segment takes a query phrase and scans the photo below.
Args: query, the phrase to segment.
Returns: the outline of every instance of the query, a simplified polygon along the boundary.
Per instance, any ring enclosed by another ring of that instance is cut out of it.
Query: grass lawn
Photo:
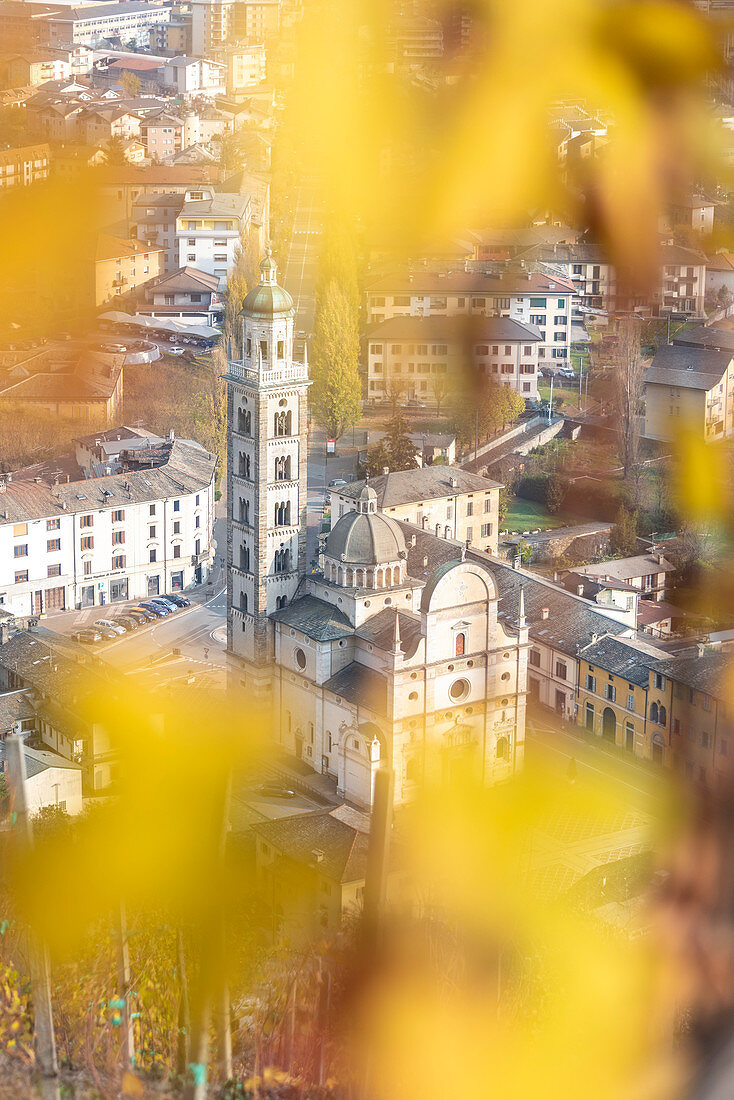
[[[518,498],[512,502],[502,523],[502,528],[513,533],[520,533],[540,529],[544,530],[549,528],[562,526],[564,522],[562,515],[551,515],[542,504]]]
[[[553,391],[554,409],[559,398],[563,398],[565,405],[571,405],[578,407],[579,398],[578,389],[578,380],[569,387],[566,381],[563,385],[554,382]],[[550,396],[550,381],[546,379],[538,382],[538,395],[541,400],[549,400]]]

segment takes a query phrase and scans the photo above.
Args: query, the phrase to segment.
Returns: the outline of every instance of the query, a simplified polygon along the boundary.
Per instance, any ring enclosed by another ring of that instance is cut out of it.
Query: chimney
[[[582,596],[583,596],[584,589],[584,585],[582,584],[578,584],[577,587],[577,595]]]
[[[696,647],[697,653],[697,658],[702,658],[705,653],[705,647],[702,643],[698,643]]]
[[[319,864],[323,862],[324,858],[324,852],[319,849],[313,849],[311,855],[312,853],[313,863]]]
[[[428,566],[428,556],[424,554],[423,560],[423,564],[424,568]]]
[[[545,607],[544,606],[541,610],[541,619],[546,621],[549,617],[549,608]]]
[[[513,555],[512,563],[514,570],[520,570],[522,563],[522,557],[518,554]]]
[[[387,475],[390,471],[389,467],[385,466],[384,466],[382,470],[383,475]]]
[[[415,534],[412,534],[410,538],[410,543],[411,547],[415,547],[416,546],[417,538]]]
[[[175,433],[174,429],[170,429],[169,432],[169,438],[172,442],[175,438]]]
[[[3,645],[10,640],[10,621],[5,619],[0,622],[0,645]]]

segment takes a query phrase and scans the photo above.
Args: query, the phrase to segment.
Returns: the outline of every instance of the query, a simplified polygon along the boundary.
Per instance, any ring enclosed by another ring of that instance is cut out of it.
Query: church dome
[[[374,511],[350,511],[339,520],[327,538],[324,551],[325,555],[336,561],[354,565],[378,565],[396,563],[406,552],[405,538],[397,521]]]
[[[268,249],[265,257],[260,264],[260,283],[249,292],[244,299],[241,312],[253,318],[263,318],[270,319],[276,316],[292,314],[294,308],[293,299],[287,291],[277,284],[277,266]]]

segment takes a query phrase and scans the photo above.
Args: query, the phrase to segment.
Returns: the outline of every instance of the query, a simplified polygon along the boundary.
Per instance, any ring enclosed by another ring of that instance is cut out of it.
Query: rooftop
[[[409,272],[404,270],[381,276],[366,284],[368,294],[388,293],[426,295],[464,294],[481,295],[504,294],[575,293],[573,281],[561,277],[555,278],[543,273],[535,272],[489,274],[461,271],[441,273],[430,271],[419,271]]]
[[[295,862],[313,865],[321,876],[336,882],[351,882],[364,880],[367,863],[368,833],[366,829],[358,828],[347,822],[358,820],[352,815],[345,821],[337,808],[333,810],[324,810],[258,823],[252,827],[254,831],[282,854]]]
[[[316,641],[329,641],[353,635],[353,628],[347,616],[334,606],[311,595],[306,595],[297,598],[283,608],[272,613],[270,618],[295,628]]]
[[[583,566],[584,575],[604,578],[609,577],[624,581],[661,572],[674,572],[677,567],[660,555],[647,554],[605,561],[600,563]]]
[[[720,382],[732,358],[732,351],[721,351],[694,346],[676,345],[660,345],[645,375],[644,383],[697,389],[707,391]]]
[[[351,662],[322,684],[324,689],[360,708],[365,708],[384,717],[387,713],[387,679],[377,671],[356,662]]]
[[[481,315],[445,316],[432,314],[427,316],[396,316],[366,328],[369,340],[399,338],[437,340],[460,343],[478,339],[517,342],[542,342],[540,331],[536,326],[515,321],[508,318]]]
[[[479,493],[500,488],[500,483],[454,466],[435,465],[383,474],[369,480],[369,486],[377,493],[377,507],[382,510],[425,500],[440,499],[467,493]],[[366,481],[358,481],[339,488],[335,494],[348,499],[357,499],[365,485]]]

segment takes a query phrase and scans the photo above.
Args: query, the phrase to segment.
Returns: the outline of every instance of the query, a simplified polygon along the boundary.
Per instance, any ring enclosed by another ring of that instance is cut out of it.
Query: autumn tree
[[[349,295],[336,280],[332,280],[321,295],[316,315],[311,357],[311,374],[313,381],[310,402],[316,419],[326,430],[330,438],[338,439],[359,420],[361,413],[361,384],[359,374],[359,360],[360,348],[357,322]]]
[[[619,457],[625,480],[636,472],[639,460],[640,434],[640,419],[642,411],[644,379],[645,370],[640,347],[640,336],[636,321],[626,317],[620,324],[617,345],[617,361],[614,376],[614,402],[618,420],[619,444]]]
[[[393,416],[397,414],[397,411],[405,391],[405,382],[400,378],[393,376],[389,381],[387,386],[386,395],[391,405],[392,413]]]
[[[225,346],[230,345],[233,355],[238,356],[242,355],[242,324],[240,315],[246,294],[259,282],[259,264],[261,259],[258,233],[251,229],[242,234],[236,253],[234,266],[228,276],[225,294],[225,305],[223,321],[223,331]]]
[[[613,552],[623,557],[632,556],[637,552],[637,511],[632,511],[622,504],[618,511],[615,524],[610,533],[610,544]]]
[[[126,69],[121,75],[119,82],[128,98],[134,98],[139,95],[142,85],[140,78],[134,73]]]

